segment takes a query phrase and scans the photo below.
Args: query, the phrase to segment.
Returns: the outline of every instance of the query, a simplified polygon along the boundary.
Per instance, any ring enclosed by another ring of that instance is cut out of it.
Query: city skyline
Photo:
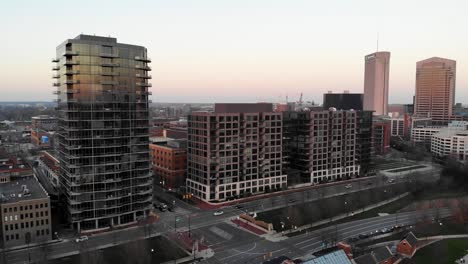
[[[323,94],[330,90],[334,92],[363,92],[364,80],[364,56],[377,50],[376,42],[378,31],[380,36],[379,50],[391,51],[392,55],[389,85],[389,103],[411,103],[415,88],[415,66],[417,61],[436,56],[456,60],[460,74],[457,79],[455,102],[465,103],[468,95],[468,77],[462,73],[467,69],[468,55],[460,51],[468,44],[468,38],[463,27],[468,22],[462,11],[467,4],[460,1],[439,5],[434,1],[424,1],[424,9],[419,9],[421,1],[407,2],[359,1],[355,3],[300,1],[286,2],[257,0],[253,1],[218,2],[214,1],[179,1],[147,3],[143,8],[135,8],[129,3],[112,3],[113,16],[101,14],[108,8],[107,2],[93,3],[93,9],[89,9],[86,1],[76,7],[74,14],[66,11],[66,7],[55,1],[40,3],[29,1],[10,2],[3,5],[0,22],[11,27],[2,27],[1,32],[7,41],[0,43],[0,47],[4,52],[0,82],[3,101],[53,100],[52,85],[50,79],[50,59],[54,53],[51,47],[61,40],[71,38],[81,33],[115,37],[123,41],[148,47],[148,52],[153,61],[153,102],[248,102],[263,101],[282,102],[288,96],[290,101],[296,101],[302,91],[306,100],[320,102]],[[64,27],[55,21],[67,19]],[[87,20],[82,17],[83,11],[87,14]]]

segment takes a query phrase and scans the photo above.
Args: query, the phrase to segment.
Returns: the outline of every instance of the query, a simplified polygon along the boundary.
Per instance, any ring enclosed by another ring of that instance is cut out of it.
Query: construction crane
[[[301,91],[300,97],[298,103],[298,107],[301,108],[303,104],[303,94]]]

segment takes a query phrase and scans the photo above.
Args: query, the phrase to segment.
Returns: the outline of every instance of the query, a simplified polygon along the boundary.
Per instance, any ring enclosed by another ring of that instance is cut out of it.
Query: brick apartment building
[[[359,175],[360,167],[357,161],[356,149],[357,123],[357,115],[356,111],[337,111],[334,107],[328,110],[320,111],[284,112],[286,154],[289,162],[288,168],[300,171],[300,183],[305,184],[312,184],[343,179],[348,179]]]
[[[255,104],[216,104],[213,112],[192,112],[188,117],[188,149],[187,157],[188,161],[187,184],[188,191],[200,199],[206,201],[220,201],[232,198],[287,188],[287,176],[283,174],[282,163],[282,114],[273,112],[272,104],[266,103],[259,103]]]

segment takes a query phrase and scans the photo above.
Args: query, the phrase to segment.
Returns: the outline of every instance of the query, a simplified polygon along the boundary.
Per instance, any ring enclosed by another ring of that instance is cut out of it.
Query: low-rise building
[[[432,118],[425,118],[410,116],[408,113],[402,116],[392,117],[389,119],[391,123],[391,136],[394,137],[410,138],[412,128],[423,127],[427,127],[432,125]]]
[[[0,149],[0,183],[6,181],[5,179],[12,177],[27,177],[33,175],[33,171],[29,165],[22,159],[14,154],[10,154]]]
[[[402,256],[411,258],[413,256],[417,249],[418,245],[418,238],[411,232],[409,232],[397,245],[397,253]]]
[[[380,155],[387,153],[390,149],[390,143],[391,131],[390,124],[389,120],[379,117],[373,119],[373,131],[372,135],[373,143],[373,149],[375,154]]]
[[[441,131],[442,127],[419,127],[417,128],[413,128],[411,132],[411,142],[414,144],[422,143],[427,144],[429,144],[431,140],[432,135],[433,135]]]
[[[37,161],[38,163],[38,168],[46,178],[48,183],[52,185],[54,189],[58,189],[59,187],[59,171],[60,167],[59,160],[50,153],[51,152],[43,151]]]
[[[168,140],[167,142],[151,143],[150,146],[150,152],[155,180],[155,181],[165,188],[170,189],[175,189],[185,185],[185,181],[187,169],[187,146],[186,140]]]
[[[57,119],[54,117],[46,115],[42,115],[38,116],[32,117],[31,140],[31,143],[40,148],[47,148],[52,146],[52,142],[53,136],[55,132],[57,123]]]
[[[38,243],[47,241],[52,238],[50,204],[49,197],[38,181],[33,177],[25,177],[0,184],[0,207],[1,239],[5,248],[24,245],[28,243]]]
[[[431,139],[431,151],[434,157],[438,159],[443,159],[447,157],[451,157],[459,161],[466,162],[468,161],[468,130],[461,130],[445,129],[433,135]]]

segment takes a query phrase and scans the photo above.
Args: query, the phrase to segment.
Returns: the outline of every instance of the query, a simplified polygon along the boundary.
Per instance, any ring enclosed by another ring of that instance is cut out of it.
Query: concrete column
[[[77,230],[79,234],[81,231],[80,221],[79,223],[78,221],[77,226]]]

